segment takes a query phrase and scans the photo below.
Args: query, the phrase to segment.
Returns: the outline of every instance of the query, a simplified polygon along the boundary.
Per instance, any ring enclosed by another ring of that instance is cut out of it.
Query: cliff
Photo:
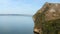
[[[34,31],[35,33],[44,34],[60,34],[60,28],[59,30],[60,26],[60,3],[48,3],[46,2],[42,8],[37,11],[35,15],[33,15],[34,25]]]

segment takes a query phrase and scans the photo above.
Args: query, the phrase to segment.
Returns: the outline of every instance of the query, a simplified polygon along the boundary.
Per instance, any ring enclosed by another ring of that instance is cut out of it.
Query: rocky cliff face
[[[34,16],[33,14],[34,26],[34,32],[40,34],[56,34],[54,33],[59,34],[60,34],[59,30],[60,31],[59,27],[60,29],[60,4],[58,3],[45,3],[45,5],[39,10],[37,12]]]

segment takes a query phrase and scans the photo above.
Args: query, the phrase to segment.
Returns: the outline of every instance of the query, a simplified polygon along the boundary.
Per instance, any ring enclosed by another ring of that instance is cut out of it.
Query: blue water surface
[[[0,16],[0,34],[33,34],[33,30],[34,24],[32,17],[28,17],[20,16]]]

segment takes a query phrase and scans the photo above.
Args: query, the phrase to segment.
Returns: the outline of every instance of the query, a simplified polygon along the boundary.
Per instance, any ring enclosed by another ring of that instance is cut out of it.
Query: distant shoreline
[[[32,15],[26,14],[0,14],[0,16],[25,16],[32,17]]]

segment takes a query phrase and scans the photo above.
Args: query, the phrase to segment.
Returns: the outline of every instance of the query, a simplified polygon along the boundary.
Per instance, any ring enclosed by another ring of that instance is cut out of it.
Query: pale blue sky
[[[44,4],[46,2],[55,2],[59,3],[60,1],[60,0],[0,0],[0,14],[31,14],[31,15],[35,14],[37,10],[41,8]]]

